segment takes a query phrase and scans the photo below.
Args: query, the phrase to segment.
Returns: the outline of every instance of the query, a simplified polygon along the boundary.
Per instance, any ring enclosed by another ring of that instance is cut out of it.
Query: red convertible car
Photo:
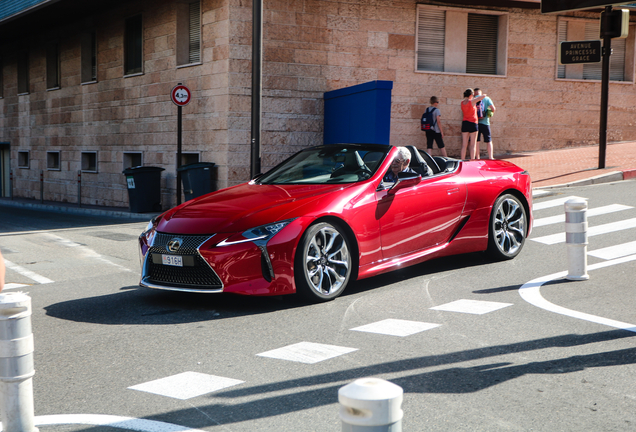
[[[142,267],[140,286],[188,292],[231,293],[253,295],[276,295],[298,293],[313,301],[327,301],[339,296],[351,282],[442,256],[487,250],[495,259],[512,259],[521,251],[532,224],[531,180],[528,173],[510,162],[495,160],[462,161],[449,158],[432,157],[414,147],[407,147],[411,155],[408,172],[401,172],[394,181],[387,181],[392,161],[400,155],[400,148],[386,145],[336,144],[307,148],[249,182],[221,190],[190,200],[154,218],[139,238]]]

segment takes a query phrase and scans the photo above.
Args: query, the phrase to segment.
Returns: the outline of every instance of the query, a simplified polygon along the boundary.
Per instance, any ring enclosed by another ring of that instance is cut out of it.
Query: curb
[[[583,186],[608,183],[636,178],[636,168],[635,170],[615,171],[599,175],[591,178],[558,185],[540,186],[532,189],[551,189],[569,187]]]
[[[112,217],[147,221],[161,213],[133,213],[122,211],[115,211],[95,209],[90,209],[78,207],[72,207],[52,205],[32,203],[16,202],[2,199],[0,202],[0,206],[26,208],[36,210],[41,210],[59,213],[64,213],[86,215]]]

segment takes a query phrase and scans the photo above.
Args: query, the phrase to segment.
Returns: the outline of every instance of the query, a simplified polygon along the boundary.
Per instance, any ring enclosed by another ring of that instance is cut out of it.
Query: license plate
[[[162,259],[162,263],[163,265],[174,266],[183,267],[183,257],[181,256],[167,255],[161,255]]]

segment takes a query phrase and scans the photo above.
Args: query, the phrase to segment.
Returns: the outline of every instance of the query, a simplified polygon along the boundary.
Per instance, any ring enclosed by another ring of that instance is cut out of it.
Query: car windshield
[[[345,145],[332,144],[304,150],[293,156],[257,179],[259,184],[335,184],[354,183],[368,179],[374,174],[389,151],[391,147],[387,145]]]

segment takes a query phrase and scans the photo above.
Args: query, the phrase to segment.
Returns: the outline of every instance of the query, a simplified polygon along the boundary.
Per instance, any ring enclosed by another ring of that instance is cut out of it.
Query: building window
[[[201,62],[201,31],[200,0],[177,3],[177,65],[183,65],[197,63]]]
[[[613,38],[611,42],[612,55],[610,57],[610,73],[609,80],[614,81],[633,81],[634,71],[633,61],[627,61],[634,58],[634,28],[630,25],[628,38]],[[600,40],[598,21],[572,20],[560,18],[558,24],[558,42],[569,41]],[[565,65],[557,65],[557,79],[602,80],[602,62]],[[557,51],[557,57],[561,54]]]
[[[47,162],[46,160],[48,170],[60,170],[60,152],[58,151],[51,151],[47,152]]]
[[[81,170],[85,172],[97,172],[97,152],[81,152]]]
[[[95,31],[83,33],[81,39],[81,83],[97,82],[97,44]]]
[[[181,158],[181,166],[183,166],[199,162],[199,154],[197,153],[182,153]]]
[[[18,94],[25,94],[29,93],[29,66],[28,51],[20,51],[18,54],[17,63],[18,85]]]
[[[3,82],[3,60],[0,56],[0,98],[4,97],[3,96],[3,91],[4,87]]]
[[[47,89],[56,89],[60,88],[60,67],[59,44],[58,42],[51,42],[46,45],[46,79]]]
[[[124,67],[125,75],[138,74],[142,73],[143,49],[142,51],[143,39],[142,19],[141,14],[133,17],[126,19],[125,24],[124,49]]]
[[[125,169],[138,166],[142,166],[142,153],[124,153],[123,156],[123,169]]]
[[[30,162],[29,151],[18,151],[18,168],[28,169],[30,165],[29,164]]]
[[[470,11],[449,8],[418,5],[417,14],[417,36],[416,41],[417,71],[498,75],[505,75],[506,71],[508,15],[494,12]]]

